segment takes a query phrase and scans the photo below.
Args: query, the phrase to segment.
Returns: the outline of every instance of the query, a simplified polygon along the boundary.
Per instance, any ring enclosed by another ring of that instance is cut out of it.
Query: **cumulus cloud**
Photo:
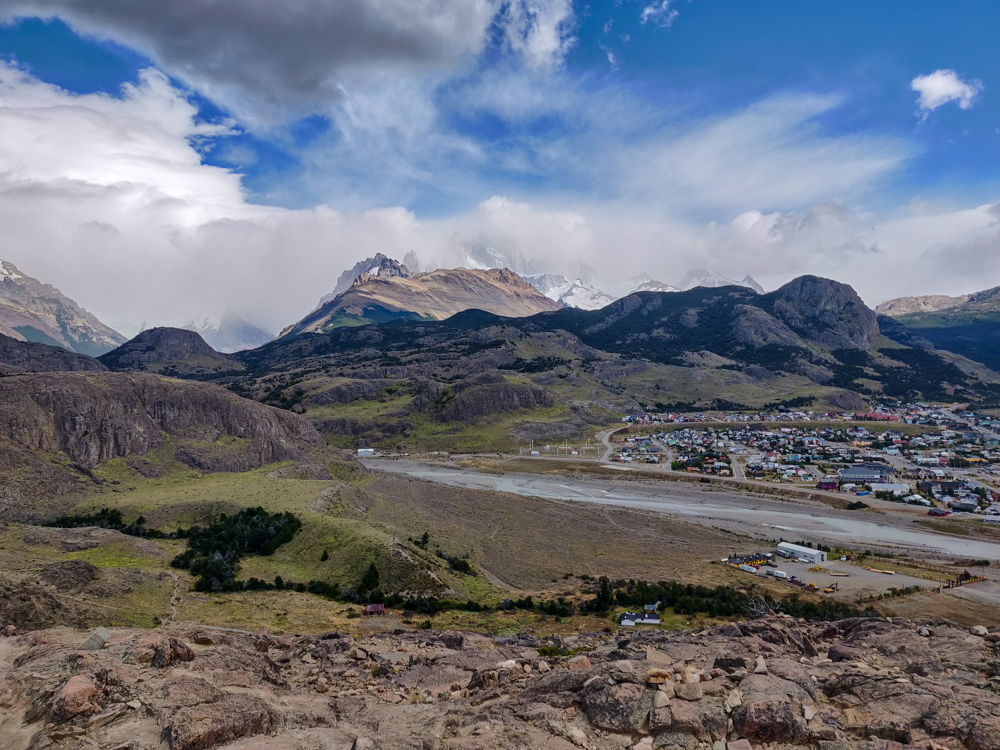
[[[40,81],[9,65],[0,64],[0,224],[0,258],[14,262],[29,274],[53,284],[113,326],[132,333],[142,324],[181,324],[196,318],[217,316],[228,309],[250,313],[274,330],[302,316],[332,287],[343,268],[378,249],[401,254],[411,248],[427,253],[447,240],[420,226],[413,214],[401,208],[347,213],[321,205],[310,210],[292,211],[248,204],[238,175],[203,164],[190,139],[219,132],[220,127],[199,124],[196,109],[159,72],[144,72],[138,85],[126,87],[120,99],[100,94],[74,95]]]
[[[570,0],[298,0],[293,3],[275,3],[268,0],[171,0],[167,2],[135,2],[131,0],[7,0],[0,9],[0,22],[26,16],[59,17],[81,32],[100,38],[109,38],[145,53],[161,68],[250,122],[274,122],[339,100],[343,74],[448,69],[467,64],[485,48],[492,26],[501,30],[510,48],[533,68],[558,64],[572,43],[571,29],[573,14]]]
[[[651,23],[660,28],[666,28],[670,27],[679,14],[677,10],[671,7],[673,0],[658,0],[658,1],[647,5],[643,8],[640,14],[640,22],[643,24]]]
[[[976,97],[984,88],[979,80],[963,81],[954,70],[940,69],[930,74],[916,77],[911,81],[911,89],[918,93],[918,115],[925,119],[929,113],[950,102],[956,102],[960,109],[966,110],[972,107]]]

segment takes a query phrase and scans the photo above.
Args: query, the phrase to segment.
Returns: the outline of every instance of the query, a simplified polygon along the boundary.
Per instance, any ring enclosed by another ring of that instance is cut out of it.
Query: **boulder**
[[[586,655],[580,654],[569,659],[566,663],[567,669],[572,670],[586,670],[591,669],[592,665],[589,659]]]
[[[987,636],[989,632],[987,628],[981,625],[977,625],[970,628],[969,632],[974,636],[983,637]]]
[[[1000,717],[994,716],[986,716],[978,719],[972,726],[966,738],[966,743],[971,750],[1000,750]]]
[[[632,683],[617,683],[605,689],[590,690],[585,693],[581,702],[583,710],[592,725],[605,730],[626,733],[637,730],[643,723],[652,705],[653,696],[651,691],[646,691],[642,686]]]
[[[784,696],[761,697],[744,704],[733,712],[734,727],[738,733],[755,744],[782,742],[792,742],[803,733],[804,727],[796,715],[791,701]]]
[[[703,696],[703,690],[700,682],[686,682],[674,685],[674,690],[677,697],[687,701],[693,701],[700,700]]]
[[[99,627],[90,634],[81,644],[79,648],[83,650],[100,650],[110,640],[111,634],[106,628]]]
[[[182,708],[167,718],[163,724],[163,734],[171,750],[203,750],[244,737],[267,733],[272,723],[266,704],[257,697],[239,694],[228,694],[218,702]]]
[[[63,723],[79,715],[96,713],[101,709],[100,700],[100,692],[93,675],[72,675],[61,689],[53,705],[50,715],[50,720],[57,724]]]

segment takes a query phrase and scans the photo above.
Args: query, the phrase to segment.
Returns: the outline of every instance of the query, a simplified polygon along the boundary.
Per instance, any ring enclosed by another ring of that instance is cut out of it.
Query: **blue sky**
[[[912,78],[940,69],[954,69],[963,80],[1000,81],[1000,57],[989,53],[1000,25],[1000,6],[990,2],[858,2],[812,3],[781,1],[748,3],[705,0],[669,3],[667,13],[642,19],[647,2],[575,3],[571,44],[560,73],[582,92],[620,89],[657,112],[651,127],[732,112],[779,93],[819,93],[841,97],[842,103],[813,120],[820,132],[831,135],[876,134],[904,140],[910,152],[905,163],[865,201],[883,203],[918,194],[942,201],[989,201],[996,195],[1000,113],[988,86],[977,95],[974,107],[964,111],[953,104],[942,106],[922,122],[915,116],[916,95],[909,86]],[[341,187],[318,175],[305,189],[302,175],[313,167],[311,149],[327,147],[343,135],[330,120],[327,101],[317,101],[311,112],[260,128],[235,118],[236,133],[204,143],[206,163],[238,169],[254,201],[292,207],[353,200],[344,193],[367,192],[348,169]],[[0,27],[0,58],[18,63],[40,79],[77,93],[103,92],[119,96],[121,83],[137,81],[139,70],[156,65],[145,55],[123,44],[76,33],[60,19],[25,18]],[[437,92],[442,127],[500,150],[522,150],[524,142],[573,131],[578,125],[571,116],[545,115],[514,124],[486,111],[464,116],[449,105],[448,91],[477,83],[483,76],[513,64],[495,36],[472,67],[441,83]],[[538,169],[480,168],[482,182],[530,199],[552,188],[572,193],[600,195],[601,187],[582,180],[573,185]],[[437,215],[467,209],[488,195],[455,195],[435,188],[432,180],[417,190],[371,191],[401,200],[407,207]],[[233,113],[175,78],[174,83],[199,104],[200,116],[214,122]],[[760,206],[765,212],[784,206]]]
[[[951,268],[942,276],[942,257],[981,254],[993,241],[990,206],[1000,200],[1000,58],[994,52],[1000,9],[996,2],[727,0],[339,0],[306,0],[281,15],[268,4],[177,0],[169,8],[114,0],[14,0],[0,15],[0,58],[22,76],[7,89],[11,102],[28,101],[50,83],[46,99],[99,110],[107,128],[77,146],[89,156],[62,174],[40,148],[37,157],[11,153],[5,168],[56,184],[62,178],[109,187],[97,164],[147,137],[141,171],[133,154],[123,168],[131,185],[185,199],[187,211],[150,220],[164,229],[163,246],[177,247],[180,225],[191,253],[231,257],[198,244],[208,235],[247,220],[315,227],[336,213],[338,239],[318,241],[331,266],[349,265],[374,244],[400,254],[415,248],[433,261],[445,262],[455,241],[516,243],[545,270],[567,271],[569,259],[585,259],[612,287],[623,273],[611,259],[626,246],[637,268],[673,282],[692,266],[716,264],[736,278],[750,272],[772,287],[800,272],[822,273],[853,283],[872,303],[887,294],[961,290],[985,280],[1000,285],[1000,269]],[[127,237],[126,221],[116,222],[119,189],[80,226],[107,225]],[[905,263],[914,267],[883,292],[870,282],[873,270]],[[57,272],[71,252],[34,251],[42,267]],[[55,104],[45,110],[56,135],[62,128]],[[293,313],[290,300],[267,314],[274,320]],[[271,253],[290,253],[288,242],[272,237]],[[161,146],[176,162],[146,158]]]

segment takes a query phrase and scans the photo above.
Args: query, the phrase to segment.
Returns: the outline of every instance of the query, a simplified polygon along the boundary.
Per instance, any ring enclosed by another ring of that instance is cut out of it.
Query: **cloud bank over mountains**
[[[120,330],[239,312],[274,330],[298,319],[331,290],[342,270],[379,251],[399,259],[412,250],[425,262],[445,260],[456,242],[515,245],[545,271],[567,275],[584,263],[610,284],[644,273],[673,284],[692,268],[710,267],[734,279],[750,274],[770,289],[803,272],[827,275],[854,285],[870,305],[903,294],[960,293],[1000,281],[1000,231],[996,206],[965,207],[916,199],[896,205],[872,198],[906,168],[918,148],[905,138],[875,131],[826,128],[823,119],[850,104],[847,94],[803,91],[778,92],[722,110],[647,95],[618,79],[574,74],[564,66],[581,22],[569,0],[347,0],[301,3],[289,8],[264,2],[138,4],[124,0],[17,0],[0,11],[0,21],[23,15],[58,16],[82,32],[137,49],[156,64],[116,95],[70,93],[9,62],[0,65],[0,256],[58,287]],[[303,170],[273,184],[273,195],[250,195],[240,174],[205,162],[247,129],[278,134],[295,118],[319,112],[330,127],[296,152]],[[982,86],[941,69],[911,82],[927,114],[949,102],[970,107]],[[673,23],[674,3],[640,3],[623,6],[662,33]],[[191,91],[223,106],[228,116],[205,119]]]

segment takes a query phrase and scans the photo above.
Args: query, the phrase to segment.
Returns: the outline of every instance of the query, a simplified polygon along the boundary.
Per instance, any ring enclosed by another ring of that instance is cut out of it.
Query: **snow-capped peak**
[[[750,288],[759,293],[764,293],[764,289],[753,279],[748,275],[739,281],[734,280],[705,269],[699,269],[688,272],[680,284],[681,290],[686,291],[698,287],[704,287],[713,288],[725,286],[741,286]]]
[[[530,284],[550,299],[570,307],[588,310],[600,309],[614,301],[613,297],[590,285],[584,284],[579,278],[571,282],[563,276],[554,274],[530,274],[523,277]]]
[[[14,281],[24,278],[17,272],[17,268],[13,264],[6,261],[0,261],[0,278],[8,278]]]

